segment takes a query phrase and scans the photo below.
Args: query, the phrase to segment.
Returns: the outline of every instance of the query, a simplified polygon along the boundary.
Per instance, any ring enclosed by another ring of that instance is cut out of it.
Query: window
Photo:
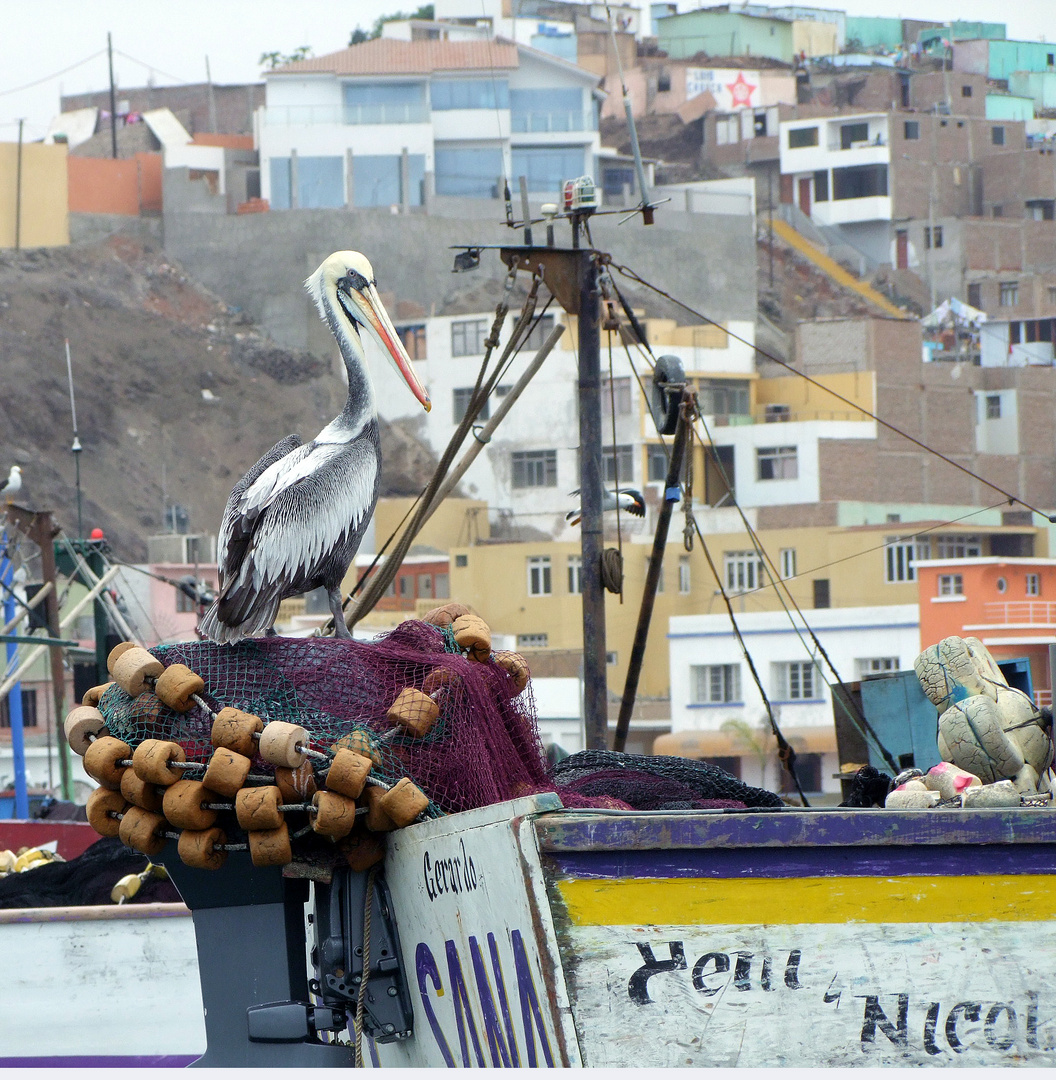
[[[545,487],[555,487],[557,483],[557,450],[543,450],[541,451],[516,451],[511,454],[512,488]]]
[[[568,593],[578,595],[582,593],[582,559],[580,555],[569,555],[567,561],[567,579]]]
[[[297,165],[298,181],[298,207],[303,208],[337,208],[345,206],[346,201],[343,158],[338,156],[330,157],[299,157]],[[391,201],[400,203],[398,177],[397,173],[396,198]]]
[[[788,149],[818,146],[819,142],[819,137],[818,128],[816,127],[809,127],[789,129],[788,134]]]
[[[606,202],[622,199],[625,189],[630,196],[634,195],[636,189],[634,169],[630,167],[620,167],[608,166],[602,168],[602,189]]]
[[[924,226],[924,237],[925,247],[929,249],[933,248],[938,249],[942,248],[943,244],[943,235],[942,226],[928,227],[930,226]]]
[[[691,703],[696,704],[725,704],[741,702],[740,664],[725,664],[723,665],[694,665],[690,667],[691,679]]]
[[[763,570],[762,560],[756,552],[724,552],[724,573],[726,590],[735,592],[742,592],[756,589],[761,585]]]
[[[362,84],[348,83],[344,85],[344,123],[349,124],[383,124],[424,122],[428,120],[425,96],[425,84],[418,82],[380,83]]]
[[[786,701],[819,700],[817,675],[812,661],[793,661],[774,665],[775,669],[777,693],[779,697]]]
[[[21,692],[22,712],[22,728],[38,727],[37,700],[37,690],[22,688]],[[0,702],[0,729],[10,729],[11,725],[9,699],[6,695]]]
[[[513,147],[511,154],[513,177],[518,178],[525,175],[529,192],[558,196],[565,180],[579,177],[585,170],[585,155],[582,147],[556,147]]]
[[[510,106],[507,80],[488,78],[486,79],[454,79],[434,80],[431,87],[431,104],[433,110],[438,111],[461,109],[505,109]]]
[[[481,198],[498,198],[500,191],[499,178],[503,175],[504,167],[501,147],[454,148],[437,146],[434,154],[436,195]]]
[[[512,386],[508,384],[498,384],[495,389],[495,396],[500,399],[506,396],[512,388]]]
[[[514,133],[550,132],[567,132],[588,130],[592,129],[592,115],[584,111],[582,90],[575,88],[549,87],[551,88],[519,89],[510,91],[511,129]],[[515,166],[514,175],[519,175]]]
[[[978,557],[982,555],[982,546],[980,537],[976,535],[966,535],[947,534],[935,536],[935,557],[939,559],[964,558]],[[928,546],[924,540],[925,552]]]
[[[764,137],[768,135],[767,112],[763,110],[754,113],[753,120],[753,137]]]
[[[888,583],[916,582],[915,559],[927,559],[930,553],[928,542],[910,538],[888,537],[886,541],[886,579]]]
[[[944,574],[938,576],[938,595],[942,597],[959,596],[963,595],[963,579],[961,574]]]
[[[882,657],[878,658],[855,659],[856,678],[860,679],[872,675],[897,671],[899,666],[897,657]]]
[[[668,459],[663,445],[657,444],[647,444],[647,480],[665,482],[668,469]]]
[[[701,410],[705,414],[714,416],[731,415],[748,415],[750,411],[749,390],[748,382],[743,380],[704,379],[700,381],[698,394]]]
[[[855,166],[833,169],[833,199],[838,200],[883,196],[888,195],[888,185],[887,166],[883,164]]]
[[[1027,573],[1025,583],[1025,592],[1027,596],[1041,596],[1040,579],[1040,575],[1036,573]]]
[[[670,92],[671,88],[671,76],[669,71],[663,71],[658,74],[657,81],[657,92]]]
[[[664,567],[662,561],[657,580],[657,593],[661,595],[664,591]],[[645,560],[645,574],[647,575],[651,560],[648,556]]]
[[[986,419],[999,419],[1001,416],[1001,398],[999,394],[985,395],[985,415]]]
[[[991,129],[991,139],[992,145],[999,146],[1003,146],[1005,143],[1005,130],[1003,126],[993,126]]]
[[[414,325],[412,326],[404,326],[397,328],[397,333],[411,360],[423,360],[427,359],[426,342],[426,327],[422,325]]]
[[[455,559],[455,564],[456,568],[464,568],[468,566],[468,555],[464,554],[456,554]]]
[[[1018,304],[1018,282],[1001,282],[999,285],[999,306],[1014,306]]]
[[[1000,594],[1007,592],[1008,584],[1006,577],[998,577],[995,584],[997,592]]]
[[[610,380],[606,377],[602,379],[601,392],[601,398],[602,414],[604,418],[611,419],[613,402],[615,405],[615,412],[617,416],[627,415],[631,414],[631,382],[630,377],[621,377]]]
[[[904,121],[904,138],[911,141],[919,139],[919,121]]]
[[[685,595],[690,593],[691,589],[690,564],[690,560],[688,556],[680,556],[678,567],[678,589],[679,593]]]
[[[602,451],[603,474],[604,482],[625,484],[630,483],[633,478],[634,468],[634,454],[632,445],[620,445],[615,448],[615,455],[613,446],[604,447]]]
[[[449,573],[437,573],[435,576],[435,599],[448,599],[450,595]]]
[[[779,554],[780,573],[782,579],[789,579],[796,577],[796,553],[795,549],[780,549]]]
[[[434,598],[434,583],[432,574],[419,574],[417,581],[417,597],[424,598],[430,599]]]
[[[370,156],[354,156],[352,175],[353,200],[356,207],[388,206],[402,203],[402,156],[398,154]],[[424,200],[425,155],[408,155],[408,175],[409,189],[405,197],[409,205],[421,206]]]
[[[796,757],[794,767],[799,784],[805,794],[819,794],[822,790],[822,755],[818,753],[798,753]],[[788,769],[782,768],[780,775],[780,793],[785,794],[798,794]]]
[[[542,346],[546,338],[555,327],[555,317],[552,313],[540,317],[526,338],[523,347],[536,350]]]
[[[464,418],[473,395],[473,387],[468,388],[457,388],[453,390],[453,422],[458,423]],[[477,415],[477,420],[483,421],[488,419],[490,415],[490,402],[486,399]]]
[[[814,172],[814,198],[816,202],[821,202],[828,201],[829,197],[829,179],[827,170],[819,170]]]
[[[606,651],[606,664],[609,666],[614,666],[618,664],[618,651]]]
[[[868,122],[841,125],[840,131],[841,137],[841,149],[849,149],[855,143],[868,142],[869,136]]]
[[[978,283],[970,283],[967,287],[967,303],[971,306],[981,310],[982,305],[981,290],[981,285]]]
[[[550,595],[552,591],[551,584],[551,561],[549,556],[535,556],[527,558],[528,586],[528,594],[533,596]]]
[[[758,448],[756,452],[757,456],[757,479],[761,481],[779,479],[794,479],[798,477],[798,470],[797,449],[793,446],[780,447]]]
[[[813,598],[813,605],[814,609],[827,608],[831,607],[830,592],[830,579],[814,579],[812,582]]]
[[[548,647],[548,633],[528,633],[526,634],[518,634],[516,639],[518,650],[525,648],[544,648]]]
[[[404,599],[414,599],[414,576],[409,574],[405,574],[400,576],[398,580],[400,597]]]
[[[971,85],[962,85],[961,90],[961,96],[964,98],[968,98],[972,97],[973,89]]]
[[[453,357],[472,356],[481,356],[485,351],[485,343],[488,333],[488,323],[486,319],[452,321],[451,326],[451,348]]]

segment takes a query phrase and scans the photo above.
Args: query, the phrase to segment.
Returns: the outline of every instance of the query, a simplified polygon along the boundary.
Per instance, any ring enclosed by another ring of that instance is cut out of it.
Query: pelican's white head
[[[342,312],[356,336],[365,328],[381,348],[414,394],[428,412],[431,407],[429,395],[416,376],[409,357],[377,293],[375,276],[371,264],[363,254],[352,250],[332,253],[306,281],[305,285],[323,318],[327,318],[327,306],[335,313]]]

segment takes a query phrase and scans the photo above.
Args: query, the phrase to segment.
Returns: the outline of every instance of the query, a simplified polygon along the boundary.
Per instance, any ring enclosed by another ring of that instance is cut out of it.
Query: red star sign
[[[751,105],[751,97],[757,86],[749,83],[745,80],[743,72],[738,72],[737,79],[732,83],[725,85],[731,94],[733,107],[747,107]]]

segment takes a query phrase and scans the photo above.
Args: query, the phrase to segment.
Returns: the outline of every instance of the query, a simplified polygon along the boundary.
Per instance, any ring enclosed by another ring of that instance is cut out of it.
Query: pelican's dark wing
[[[261,633],[273,623],[281,599],[319,585],[320,576],[333,566],[339,578],[354,553],[376,501],[379,477],[377,447],[372,440],[366,438],[343,444],[310,444],[277,463],[270,474],[266,469],[240,496],[237,517],[233,518],[228,563],[232,573],[216,602],[216,620],[203,620],[202,632],[217,640],[235,640]],[[236,567],[230,559],[237,549],[242,554]]]
[[[291,434],[274,446],[253,465],[234,487],[226,505],[217,540],[217,559],[221,588],[236,571],[244,556],[244,544],[231,557],[232,538],[238,534],[235,546],[237,550],[240,546],[239,542],[243,537],[244,531],[241,525],[245,510],[244,501],[245,493],[267,469],[301,447],[301,439],[295,434]]]

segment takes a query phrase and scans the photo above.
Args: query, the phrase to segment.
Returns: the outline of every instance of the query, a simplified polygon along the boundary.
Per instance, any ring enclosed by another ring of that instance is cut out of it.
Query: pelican
[[[614,491],[606,489],[603,493],[602,508],[603,512],[615,510],[618,505],[621,510],[635,516],[645,518],[645,505],[643,495],[637,489],[618,489]],[[571,526],[579,525],[581,518],[581,509],[576,509],[566,513],[566,522]],[[575,497],[580,494],[580,489],[575,489],[568,494]]]
[[[19,492],[22,486],[21,469],[18,465],[13,465],[6,479],[0,483],[0,491],[9,497]]]
[[[234,487],[224,513],[218,537],[219,592],[200,623],[202,636],[227,644],[263,634],[273,625],[281,600],[319,587],[326,588],[337,637],[351,637],[344,621],[340,585],[377,502],[380,456],[374,389],[364,361],[363,330],[379,344],[426,411],[431,403],[377,294],[374,271],[364,254],[347,250],[331,255],[304,284],[338,342],[348,375],[348,395],[342,412],[305,446],[297,435],[290,435],[267,452]]]

